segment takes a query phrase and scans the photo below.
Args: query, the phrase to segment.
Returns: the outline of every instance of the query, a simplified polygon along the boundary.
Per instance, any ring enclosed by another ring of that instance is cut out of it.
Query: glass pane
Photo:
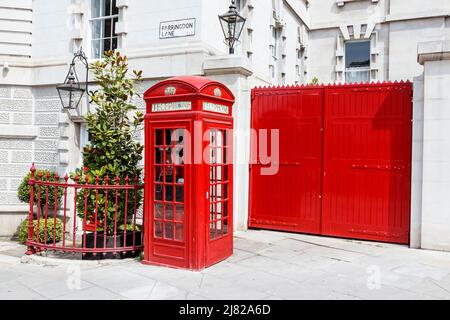
[[[214,239],[216,238],[215,231],[215,226],[214,222],[211,222],[210,225],[210,239]]]
[[[228,199],[228,183],[222,185],[223,191],[223,199]]]
[[[351,69],[347,69],[345,73],[345,79],[347,83],[354,83],[369,82],[370,80],[370,69],[368,68],[355,68]]]
[[[174,147],[172,153],[172,162],[175,164],[179,165],[184,164],[184,157],[183,159],[184,153],[184,147],[180,146],[178,147]]]
[[[118,44],[117,40],[118,41],[116,37],[112,39],[112,50],[114,50],[118,48]]]
[[[169,204],[167,206],[166,204],[165,211],[165,220],[173,220],[173,205]]]
[[[110,38],[112,33],[112,20],[110,19],[105,19],[104,22],[103,34],[103,38]]]
[[[226,202],[223,202],[222,207],[222,212],[223,218],[226,218],[228,215],[228,208],[229,204],[228,201],[224,201]]]
[[[101,33],[103,20],[94,20],[96,21],[92,21],[92,39],[97,39],[101,38]]]
[[[155,148],[155,161],[154,159],[155,164],[163,164],[163,148]]]
[[[161,184],[156,184],[155,187],[155,200],[160,201],[164,200],[163,199],[162,195],[163,193],[163,185]]]
[[[174,168],[175,172],[175,182],[180,184],[184,184],[184,168],[182,167],[176,167]]]
[[[163,200],[168,201],[173,201],[173,186],[171,185],[166,185],[165,188],[165,199]]]
[[[112,0],[112,15],[117,15],[118,13],[118,8],[116,6],[116,0]]]
[[[184,241],[184,225],[182,224],[176,223],[175,226],[175,240],[180,241]]]
[[[346,68],[353,68],[370,67],[370,41],[360,41],[356,42],[347,42],[345,45],[345,58]]]
[[[167,239],[173,239],[173,224],[171,222],[167,222],[165,223],[164,234],[164,238]]]
[[[103,43],[104,46],[102,51],[101,54],[103,57],[104,52],[110,50],[111,48],[111,39],[105,39],[104,38]]]
[[[221,220],[223,221],[223,232],[224,236],[226,234],[228,234],[228,219]]]
[[[101,8],[103,5],[103,0],[91,0],[91,14],[92,18],[100,17],[101,13]]]
[[[159,219],[163,219],[163,204],[159,203],[156,203],[155,206],[155,218]]]
[[[155,130],[155,144],[158,145],[162,145],[163,143],[163,131],[162,129],[159,129]]]
[[[164,181],[168,183],[173,183],[173,166],[166,166],[165,168],[165,172]]]
[[[171,129],[166,129],[165,132],[165,144],[167,145],[171,145],[175,144],[176,139],[176,135],[175,130]]]
[[[154,231],[155,237],[162,238],[163,236],[163,223],[159,221],[155,221],[154,226],[155,230]]]
[[[176,188],[176,202],[184,202],[184,187],[182,186],[178,186],[174,187]]]
[[[175,213],[174,220],[180,222],[184,222],[184,205],[182,204],[176,204],[175,207]]]
[[[93,40],[92,43],[92,54],[93,58],[100,58],[101,56],[101,40]]]
[[[108,16],[111,15],[111,0],[104,0],[104,16]]]
[[[227,165],[226,165],[222,167],[223,173],[223,180],[226,181],[228,180],[228,171],[229,169]]]

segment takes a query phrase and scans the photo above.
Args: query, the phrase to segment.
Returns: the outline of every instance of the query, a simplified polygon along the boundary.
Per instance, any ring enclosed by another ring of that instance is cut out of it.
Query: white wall
[[[426,61],[424,65],[424,98],[423,159],[422,213],[421,248],[441,250],[450,250],[450,198],[448,194],[450,189],[450,96],[448,88],[450,88],[450,60],[440,61]],[[450,59],[450,42],[447,40],[447,54]]]

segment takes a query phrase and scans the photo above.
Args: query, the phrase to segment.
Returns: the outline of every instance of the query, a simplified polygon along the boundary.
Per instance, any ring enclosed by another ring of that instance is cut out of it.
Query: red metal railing
[[[56,253],[80,253],[84,256],[92,256],[101,255],[111,258],[116,254],[135,253],[143,249],[143,227],[137,223],[137,213],[141,204],[143,185],[139,183],[138,178],[132,179],[126,178],[121,180],[117,177],[112,179],[107,176],[103,178],[96,176],[93,183],[86,178],[87,170],[85,169],[83,177],[77,176],[73,178],[73,182],[69,183],[68,175],[61,179],[56,173],[52,178],[49,173],[45,175],[41,173],[36,175],[36,169],[33,164],[31,168],[30,189],[30,198],[28,224],[27,254],[50,250]]]

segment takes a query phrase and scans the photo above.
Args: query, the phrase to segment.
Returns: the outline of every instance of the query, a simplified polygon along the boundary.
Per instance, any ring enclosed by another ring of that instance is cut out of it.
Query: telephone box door
[[[176,265],[180,267],[188,267],[189,261],[187,243],[188,236],[189,190],[188,186],[189,180],[189,167],[185,162],[185,151],[189,149],[189,122],[176,122],[172,123],[151,124],[150,139],[152,146],[150,152],[151,166],[147,167],[152,171],[150,175],[153,188],[150,205],[151,215],[151,237],[153,245],[151,255],[155,261],[161,264]]]
[[[206,132],[205,136],[206,144],[205,158],[209,189],[207,192],[206,229],[206,266],[209,266],[221,260],[220,257],[226,257],[232,254],[233,248],[233,241],[232,194],[233,172],[232,159],[233,155],[232,144],[232,127],[227,125],[210,124],[206,126]]]

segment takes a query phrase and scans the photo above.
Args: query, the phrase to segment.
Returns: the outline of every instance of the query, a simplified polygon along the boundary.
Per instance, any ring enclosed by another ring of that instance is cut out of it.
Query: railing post
[[[34,193],[35,175],[36,169],[33,163],[30,169],[31,175],[30,179],[29,180],[30,192],[29,209],[28,234],[27,245],[27,249],[26,254],[29,255],[33,254],[35,252],[33,246],[29,243],[33,241],[34,230],[33,219],[34,211],[33,213],[34,205]]]

